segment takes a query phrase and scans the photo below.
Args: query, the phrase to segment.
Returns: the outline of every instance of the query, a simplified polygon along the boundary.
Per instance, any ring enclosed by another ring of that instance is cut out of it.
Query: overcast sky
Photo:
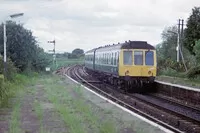
[[[23,23],[25,27],[33,31],[34,36],[36,36],[40,46],[47,51],[53,48],[53,45],[47,43],[48,40],[56,39],[56,50],[70,52],[76,48],[81,48],[86,51],[93,48],[109,44],[121,42],[128,40],[141,40],[146,41],[153,45],[155,45],[161,42],[161,33],[165,27],[177,24],[177,20],[180,18],[187,19],[191,11],[194,6],[200,6],[200,0],[4,0],[6,1],[1,0],[0,7],[0,20],[1,22],[7,19],[9,15],[14,13],[23,12],[25,16],[15,19],[18,23]]]

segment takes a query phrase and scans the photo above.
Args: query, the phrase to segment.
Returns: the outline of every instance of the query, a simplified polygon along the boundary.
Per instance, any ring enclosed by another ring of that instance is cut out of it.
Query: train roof
[[[92,49],[84,53],[89,53],[93,52],[98,48],[93,48],[95,49]]]
[[[104,50],[108,51],[118,49],[153,49],[154,51],[155,47],[149,44],[145,41],[126,41],[125,43],[121,43],[110,45],[106,45],[102,47],[100,47],[87,51],[86,53],[94,52],[95,50],[98,51],[106,51]]]
[[[126,42],[122,44],[121,49],[155,49],[154,46],[153,46],[149,44],[145,41],[128,41],[130,42]]]

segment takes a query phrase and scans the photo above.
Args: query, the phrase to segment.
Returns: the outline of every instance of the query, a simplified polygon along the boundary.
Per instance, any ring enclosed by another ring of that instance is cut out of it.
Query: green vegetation
[[[10,60],[11,59],[7,60],[7,79],[10,80],[15,80],[13,79],[15,74],[17,73],[17,69],[14,65],[12,61]],[[3,74],[4,72],[4,68],[3,59],[4,58],[0,57],[0,73]]]
[[[44,67],[49,64],[49,62],[47,54],[45,54],[43,49],[38,46],[38,43],[36,39],[32,34],[32,31],[29,30],[24,28],[22,24],[16,24],[16,23],[11,21],[7,21],[6,23],[7,35],[7,57],[11,59],[11,60],[14,64],[18,70],[22,72],[26,70],[32,70],[40,71],[44,70]],[[3,55],[3,30],[3,24],[1,24],[0,27],[0,37],[1,35],[0,42],[0,54]]]
[[[9,126],[9,133],[21,133],[22,132],[20,126],[20,103],[21,102],[17,101],[15,106],[11,115],[11,118]]]
[[[40,122],[40,133],[47,133],[47,132],[44,128],[42,121],[43,121],[43,110],[41,106],[39,101],[35,100],[34,103],[34,108],[36,112],[38,118]]]
[[[184,36],[180,36],[181,48],[186,66],[188,70],[187,72],[182,61],[182,57],[179,63],[177,63],[176,58],[177,34],[177,30],[176,26],[169,27],[164,30],[162,34],[162,36],[163,42],[156,46],[157,53],[158,59],[157,57],[158,69],[158,75],[164,75],[176,77],[189,78],[198,79],[200,74],[200,63],[199,65],[200,59],[200,28],[199,30],[200,25],[199,20],[200,22],[200,7],[195,7],[192,9],[192,13],[189,17],[187,23],[187,28],[183,31],[185,35]]]
[[[37,75],[33,73],[29,76],[28,76],[21,74],[17,74],[13,76],[13,81],[5,81],[1,82],[1,88],[0,95],[1,93],[0,97],[1,95],[0,103],[0,107],[2,107],[3,105],[3,107],[8,105],[7,103],[9,99],[10,98],[11,98],[18,94],[19,91],[22,90],[23,86],[27,84],[32,84],[34,83],[35,77],[32,76],[35,75],[33,76]]]
[[[21,108],[21,100],[20,98],[24,96],[25,93],[24,88],[27,85],[31,85],[35,83],[35,77],[28,77],[24,75],[20,74],[16,74],[14,78],[15,80],[11,82],[7,82],[6,87],[7,88],[6,93],[0,103],[0,107],[5,107],[9,106],[9,107],[13,108],[13,110],[11,114],[11,118],[9,122],[9,133],[18,133],[22,132],[21,129],[20,124],[21,114],[20,116]],[[12,98],[16,99],[13,101],[9,101],[12,102],[8,104],[8,100],[11,98]]]
[[[195,7],[192,9],[192,13],[189,17],[187,23],[187,29],[186,27],[185,31],[184,46],[189,50],[191,54],[195,55],[194,49],[195,43],[196,41],[200,39],[200,7]]]
[[[57,84],[59,79],[54,79],[52,78],[47,81],[48,86],[46,86],[46,93],[48,96],[49,100],[53,103],[55,107],[59,112],[61,117],[66,124],[69,128],[71,133],[87,132],[91,131],[92,132],[111,133],[115,133],[116,129],[114,125],[115,123],[111,120],[105,119],[102,121],[95,113],[90,105],[91,104],[87,104],[85,99],[83,98],[82,93],[80,86],[69,85],[68,83],[67,88],[65,86]]]

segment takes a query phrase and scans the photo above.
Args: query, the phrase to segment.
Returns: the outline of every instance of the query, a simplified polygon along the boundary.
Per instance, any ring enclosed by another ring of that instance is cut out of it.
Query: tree
[[[34,70],[39,71],[44,71],[44,68],[48,66],[50,64],[51,60],[50,61],[51,57],[50,58],[49,54],[45,53],[43,49],[39,47],[37,47],[36,54],[35,58],[33,59],[32,64],[31,64]]]
[[[7,35],[7,57],[10,58],[17,68],[19,68],[19,70],[23,71],[29,67],[33,66],[34,61],[39,59],[36,59],[41,57],[37,55],[39,50],[41,53],[41,48],[39,48],[36,40],[31,31],[24,28],[23,25],[19,24],[15,24],[17,23],[11,21],[7,21],[6,23]],[[3,26],[1,23],[0,28],[0,52],[3,56]],[[43,53],[45,52],[43,51],[42,51]]]
[[[72,57],[76,58],[80,58],[84,53],[84,50],[77,48],[73,50],[72,53]]]
[[[184,46],[189,50],[191,54],[195,55],[194,51],[193,50],[193,49],[195,45],[195,41],[199,40],[200,38],[200,7],[195,7],[192,9],[192,13],[188,19],[187,24],[187,28],[185,29],[185,33]]]
[[[169,27],[165,28],[163,32],[162,33],[162,43],[161,43],[156,46],[157,56],[158,68],[159,70],[166,69],[170,68],[171,69],[178,71],[185,71],[184,66],[182,62],[177,63],[176,58],[177,60],[177,53],[176,49],[177,43],[177,27],[175,26],[171,26],[173,27]],[[188,69],[189,68],[194,64],[193,61],[194,59],[185,48],[182,48],[183,54],[185,58],[185,61]]]
[[[195,45],[193,51],[195,53],[195,57],[198,64],[200,63],[200,38],[199,40],[195,42]]]
[[[188,71],[187,76],[189,78],[194,78],[200,75],[200,40],[199,40],[195,42],[195,47],[194,45],[193,51],[195,55],[196,61],[197,62],[195,66],[194,64],[193,67]]]
[[[162,38],[163,42],[161,43],[159,47],[160,47],[159,50],[160,50],[159,52],[161,57],[163,57],[165,59],[170,59],[174,61],[176,61],[176,52],[177,40],[177,36],[176,31],[177,33],[177,27],[175,26],[171,26],[173,27],[169,27],[165,28],[163,32],[162,33]],[[158,50],[158,47],[157,48]]]

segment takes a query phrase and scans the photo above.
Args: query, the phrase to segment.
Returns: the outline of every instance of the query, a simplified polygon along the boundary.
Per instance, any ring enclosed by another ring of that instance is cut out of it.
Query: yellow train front
[[[85,53],[85,67],[92,71],[96,73],[100,80],[105,80],[103,81],[108,82],[117,87],[119,87],[119,85],[122,89],[129,90],[135,90],[137,91],[142,89],[144,84],[149,84],[153,83],[156,75],[156,51],[154,47],[146,42],[142,41],[128,41],[130,42],[121,43],[114,45],[108,45],[104,47],[97,48]]]

